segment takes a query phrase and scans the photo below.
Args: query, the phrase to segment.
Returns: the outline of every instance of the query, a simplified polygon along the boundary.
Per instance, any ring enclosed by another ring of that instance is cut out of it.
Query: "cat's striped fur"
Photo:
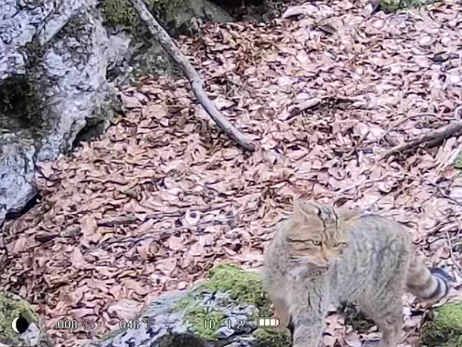
[[[402,296],[407,289],[426,302],[434,303],[446,295],[449,289],[449,283],[444,272],[438,269],[430,270],[419,261],[414,253],[410,235],[396,221],[375,215],[361,216],[357,213],[339,211],[329,206],[306,201],[295,201],[293,216],[282,223],[265,251],[264,272],[264,284],[274,304],[277,316],[285,328],[291,321],[294,347],[318,347],[324,328],[324,321],[330,304],[337,305],[342,302],[350,302],[358,305],[363,312],[375,321],[382,333],[379,347],[396,347],[400,339],[402,331]]]

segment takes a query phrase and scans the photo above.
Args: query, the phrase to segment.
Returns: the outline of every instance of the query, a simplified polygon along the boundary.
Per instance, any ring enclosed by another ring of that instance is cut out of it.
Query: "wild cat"
[[[439,269],[430,270],[416,259],[410,235],[398,223],[377,215],[360,216],[358,212],[338,210],[327,205],[306,201],[294,201],[292,217],[282,223],[265,251],[264,260],[264,285],[270,296],[282,327],[291,327],[294,347],[318,347],[324,330],[324,322],[330,303],[335,305],[346,302],[357,304],[362,312],[374,320],[382,333],[382,337],[379,343],[379,347],[396,347],[402,335],[402,296],[407,289],[425,302],[433,303],[439,300],[448,293],[450,286],[445,273]]]

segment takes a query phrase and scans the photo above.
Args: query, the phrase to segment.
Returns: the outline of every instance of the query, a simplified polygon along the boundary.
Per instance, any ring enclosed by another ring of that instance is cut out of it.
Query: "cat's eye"
[[[343,242],[340,242],[336,243],[332,246],[336,248],[340,247],[344,247],[347,246],[347,243]]]
[[[311,243],[316,246],[321,246],[321,242],[317,240],[310,240]]]

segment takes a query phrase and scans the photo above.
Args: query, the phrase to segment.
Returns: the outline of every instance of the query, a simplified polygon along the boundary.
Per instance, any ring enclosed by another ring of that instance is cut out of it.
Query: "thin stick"
[[[454,136],[458,136],[462,134],[462,121],[455,121],[446,126],[440,128],[434,131],[431,131],[422,135],[416,139],[394,147],[382,155],[382,159],[386,159],[392,155],[418,146],[425,143],[432,142],[433,145],[439,142]]]
[[[168,34],[156,20],[150,12],[142,0],[129,0],[143,22],[147,25],[150,32],[161,45],[168,54],[179,66],[188,80],[190,81],[193,91],[199,102],[214,121],[224,132],[246,150],[254,151],[255,147],[250,141],[225,118],[221,114],[206,94],[203,87],[203,81],[184,55],[181,52],[172,39]]]
[[[355,146],[346,154],[347,157],[351,155],[357,151],[359,147],[362,143],[367,137],[370,133],[370,130],[367,130],[359,139]]]
[[[427,116],[434,117],[438,117],[438,115],[431,113],[420,113],[422,114],[417,114],[408,116],[400,120],[399,120],[388,128],[385,132],[380,138],[379,141],[380,141],[386,137],[389,133],[400,125],[411,119],[419,117]]]

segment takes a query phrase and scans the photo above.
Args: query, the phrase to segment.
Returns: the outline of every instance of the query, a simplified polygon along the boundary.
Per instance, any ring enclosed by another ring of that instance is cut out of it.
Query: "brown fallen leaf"
[[[176,267],[177,263],[177,260],[174,258],[168,258],[164,259],[161,259],[156,262],[156,269],[160,270],[163,274],[168,276],[173,272]]]

